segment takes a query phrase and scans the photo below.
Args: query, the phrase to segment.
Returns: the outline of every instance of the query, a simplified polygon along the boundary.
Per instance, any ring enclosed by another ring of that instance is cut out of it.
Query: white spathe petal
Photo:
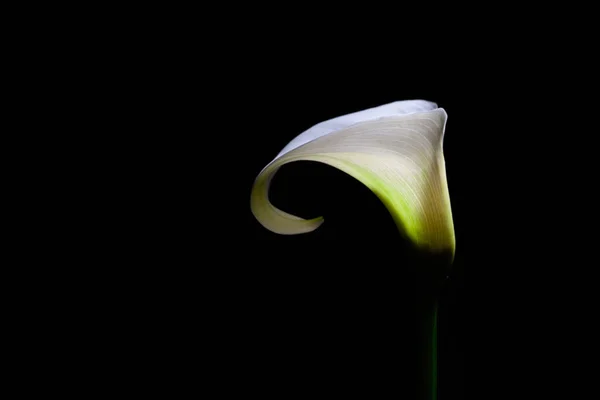
[[[406,115],[418,112],[428,111],[438,108],[435,103],[423,100],[412,100],[410,101],[399,101],[360,111],[331,119],[317,124],[300,134],[284,147],[277,156],[277,158],[294,149],[315,139],[335,131],[343,129],[355,124],[390,116]]]
[[[342,170],[360,181],[372,190],[386,206],[401,231],[417,245],[433,250],[454,250],[455,244],[454,231],[442,147],[447,113],[433,103],[420,100],[392,103],[325,121],[309,129],[290,142],[278,156],[262,170],[255,182],[251,197],[251,208],[254,215],[263,226],[274,232],[282,234],[294,234],[310,232],[318,227],[323,221],[323,217],[307,220],[294,216],[276,208],[268,200],[269,183],[279,167],[289,162],[304,160],[322,162]]]

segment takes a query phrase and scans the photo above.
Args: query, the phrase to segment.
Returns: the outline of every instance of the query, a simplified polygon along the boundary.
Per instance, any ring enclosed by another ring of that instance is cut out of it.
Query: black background
[[[316,392],[320,382],[339,397],[354,393],[409,398],[414,379],[414,303],[419,266],[437,264],[437,260],[421,260],[397,232],[383,205],[358,182],[334,169],[308,162],[282,168],[273,185],[272,200],[281,208],[305,217],[324,215],[325,223],[314,233],[291,237],[277,236],[263,229],[250,214],[249,199],[253,179],[287,142],[312,125],[332,117],[397,100],[420,99],[435,101],[449,113],[444,150],[457,239],[456,258],[442,289],[440,317],[440,399],[463,399],[466,391],[479,398],[524,394],[521,383],[529,383],[533,394],[563,386],[568,393],[588,378],[578,370],[587,369],[590,314],[580,306],[594,304],[595,290],[582,250],[597,248],[587,231],[595,210],[588,180],[576,176],[594,170],[594,146],[583,146],[593,124],[593,105],[583,99],[594,94],[580,64],[568,56],[570,68],[563,69],[561,46],[579,54],[578,39],[549,37],[526,19],[526,39],[509,18],[489,35],[428,4],[423,12],[397,12],[376,8],[371,16],[324,18],[321,8],[304,7],[312,16],[291,27],[295,11],[273,15],[252,5],[252,13],[239,9],[220,17],[208,10],[168,12],[161,7],[130,10],[97,10],[68,20],[79,27],[49,18],[51,28],[35,34],[32,40],[45,51],[23,46],[33,58],[16,84],[32,83],[22,94],[41,108],[22,120],[42,123],[42,141],[25,136],[40,147],[53,143],[61,152],[42,150],[49,158],[35,172],[48,178],[51,188],[33,196],[35,207],[57,219],[34,234],[61,242],[33,252],[57,264],[75,259],[76,269],[46,268],[39,281],[51,293],[35,304],[54,320],[33,332],[55,333],[83,359],[103,369],[100,375],[80,367],[81,374],[104,380],[91,390],[109,387],[114,382],[130,383],[131,392],[204,395],[213,392],[285,398]],[[465,299],[464,277],[467,264],[470,276],[469,301]],[[466,342],[470,347],[468,380],[463,366]],[[582,356],[584,361],[560,362],[562,355]],[[564,369],[576,376],[576,384],[566,384]],[[449,26],[436,30],[436,19],[447,20]],[[58,162],[65,167],[59,172],[45,168]],[[68,239],[56,234],[56,227],[68,230]],[[59,308],[50,302],[57,297],[65,300]],[[46,348],[62,350],[54,341]]]

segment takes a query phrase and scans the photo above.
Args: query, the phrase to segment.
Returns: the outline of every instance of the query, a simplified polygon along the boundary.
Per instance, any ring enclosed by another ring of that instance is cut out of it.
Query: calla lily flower
[[[251,209],[255,217],[266,228],[278,234],[298,234],[310,232],[318,228],[324,221],[323,217],[304,219],[282,211],[270,203],[268,198],[270,182],[279,168],[286,163],[303,160],[321,162],[342,170],[367,186],[384,203],[402,234],[423,251],[436,253],[449,252],[453,259],[455,248],[455,236],[443,152],[443,142],[447,116],[446,111],[432,102],[421,100],[395,102],[338,117],[318,124],[302,133],[286,145],[281,151],[259,174],[255,181],[251,195]],[[426,273],[417,279],[418,307],[421,317],[418,328],[421,333],[419,344],[423,357],[421,367],[424,373],[420,396],[428,400],[435,400],[437,396],[437,341],[438,277]]]
[[[334,118],[320,123],[302,133],[286,145],[281,151],[259,174],[255,181],[251,195],[251,209],[255,217],[266,228],[278,234],[298,234],[310,232],[318,228],[324,221],[323,217],[304,219],[282,211],[270,203],[268,196],[270,183],[277,170],[286,163],[303,160],[321,162],[342,170],[367,186],[384,203],[402,234],[419,248],[434,252],[450,251],[454,255],[455,239],[443,151],[443,141],[447,115],[444,109],[432,102],[421,100],[395,102]]]

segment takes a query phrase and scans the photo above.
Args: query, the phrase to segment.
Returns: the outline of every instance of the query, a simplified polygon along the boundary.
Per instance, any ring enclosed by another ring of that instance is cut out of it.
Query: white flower
[[[268,192],[271,179],[281,166],[290,162],[304,160],[321,162],[342,170],[360,181],[373,191],[386,206],[400,230],[405,235],[419,247],[434,251],[450,251],[454,254],[455,242],[454,229],[443,154],[443,142],[447,113],[434,103],[421,100],[412,100],[392,103],[335,118],[315,125],[295,138],[260,172],[254,184],[251,195],[251,209],[255,217],[266,228],[278,234],[299,234],[313,231],[324,222],[322,217],[307,220],[294,216],[276,208],[268,201]]]

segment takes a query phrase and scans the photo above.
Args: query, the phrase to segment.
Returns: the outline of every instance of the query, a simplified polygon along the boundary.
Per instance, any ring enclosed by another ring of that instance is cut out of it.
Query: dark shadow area
[[[303,218],[324,217],[325,221],[315,232],[296,236],[315,240],[322,239],[329,240],[358,242],[366,240],[370,243],[379,242],[381,246],[401,236],[388,211],[375,194],[359,181],[338,169],[322,163],[306,161],[300,161],[284,165],[273,178],[270,194],[270,201],[280,209]]]

